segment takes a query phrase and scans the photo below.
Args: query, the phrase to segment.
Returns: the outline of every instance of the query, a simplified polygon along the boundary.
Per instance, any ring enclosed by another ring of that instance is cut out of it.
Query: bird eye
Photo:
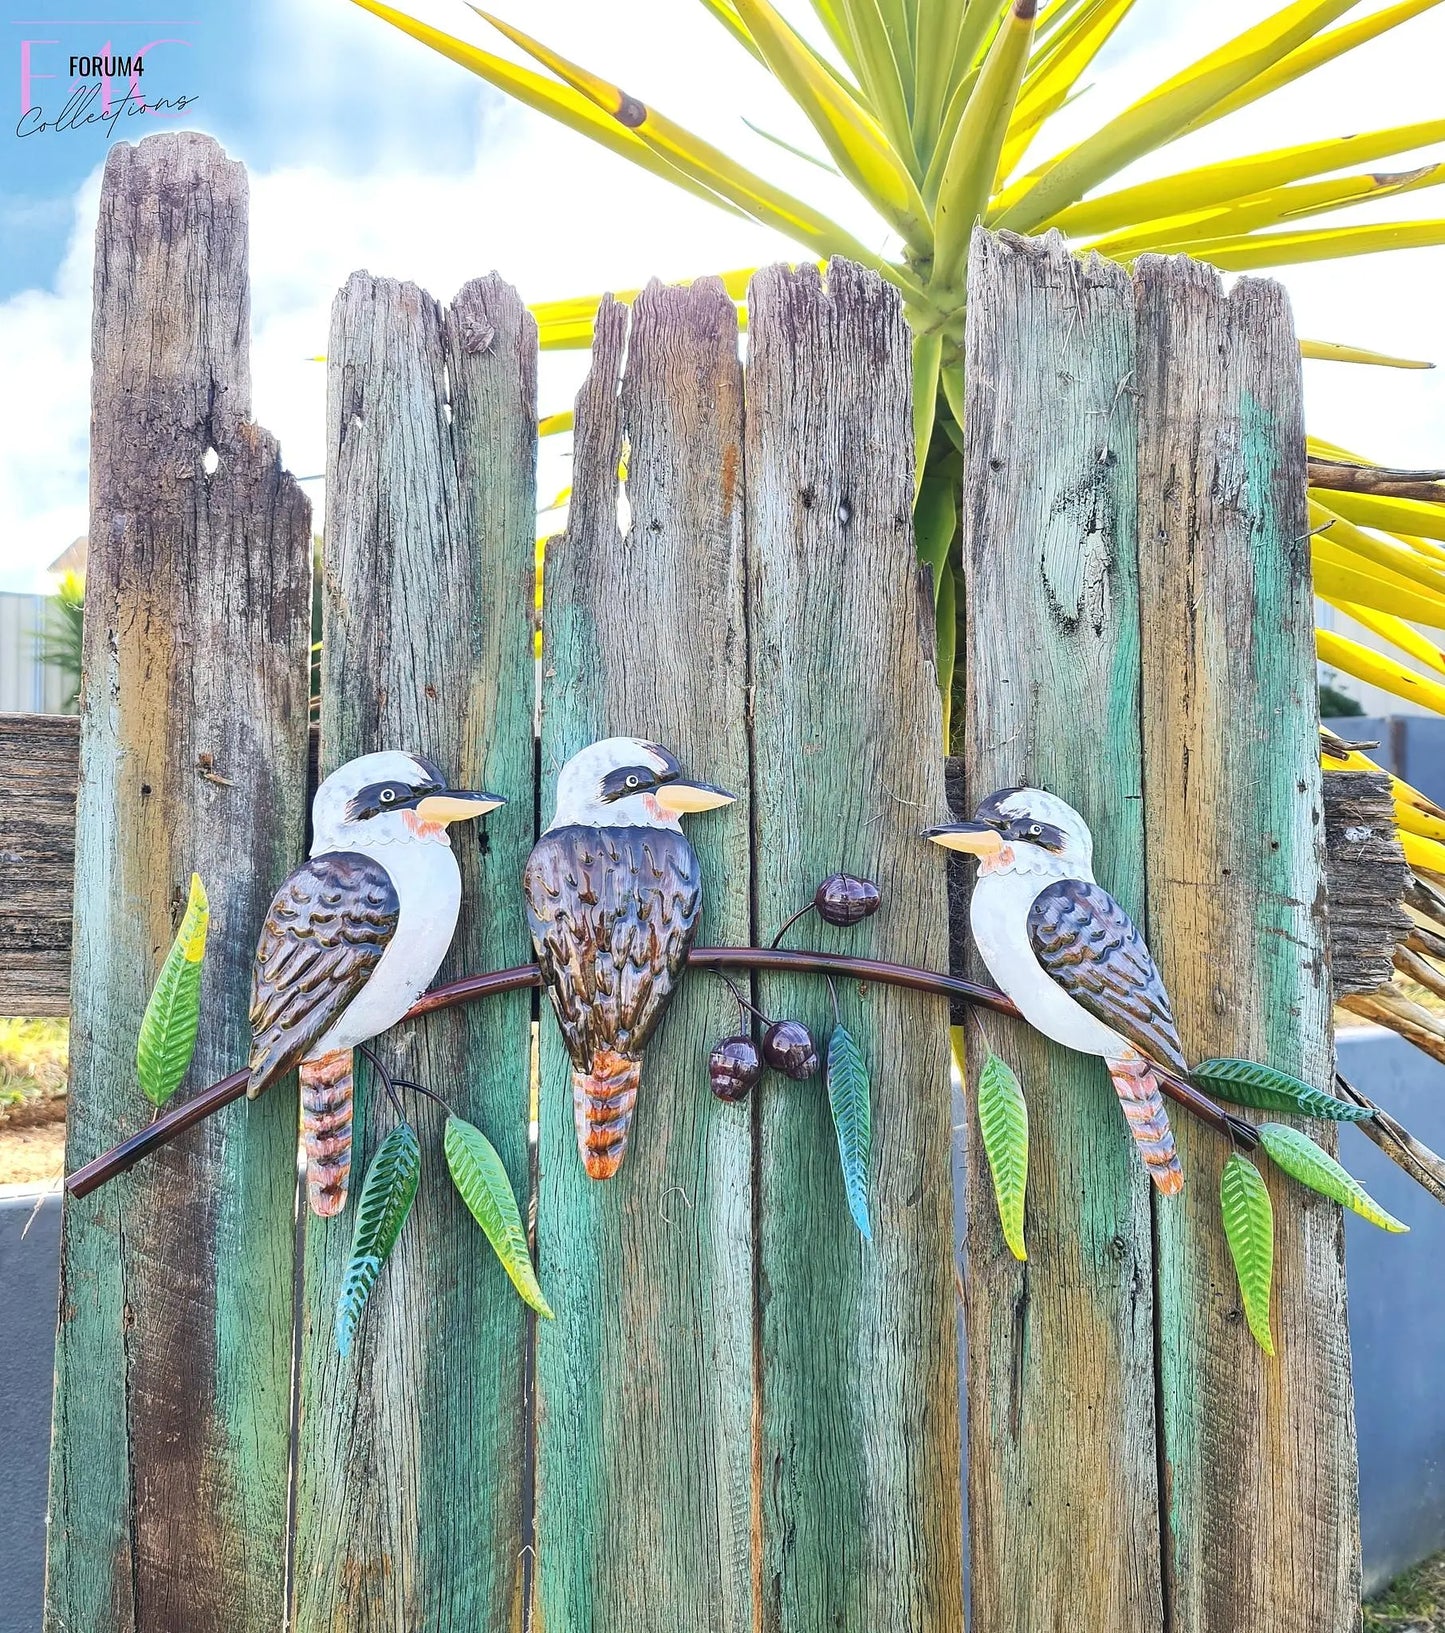
[[[385,788],[380,791],[379,798],[381,803],[388,804],[393,803],[396,798],[395,790],[389,788]]]
[[[1042,826],[1036,823],[1029,827],[1028,831],[1029,837],[1034,837],[1039,836],[1042,832]]]
[[[626,779],[626,787],[633,789],[639,787],[639,778],[635,775],[629,775]]]

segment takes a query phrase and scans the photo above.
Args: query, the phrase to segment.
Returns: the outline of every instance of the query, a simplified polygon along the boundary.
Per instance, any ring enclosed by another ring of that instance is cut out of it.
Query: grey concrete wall
[[[1361,1520],[1366,1589],[1369,1593],[1421,1559],[1445,1547],[1445,1296],[1445,1212],[1354,1128],[1342,1130],[1340,1159],[1383,1206],[1411,1227],[1410,1235],[1386,1234],[1351,1213],[1346,1215],[1347,1279],[1360,1460]],[[1445,1153],[1445,1069],[1399,1038],[1368,1029],[1340,1035],[1337,1052],[1340,1071],[1362,1091],[1377,1100],[1431,1148]]]
[[[3,1495],[4,1519],[0,1526],[0,1633],[38,1633],[43,1599],[48,1458],[59,1264],[60,1198],[50,1195],[36,1212],[34,1195],[0,1193],[0,1389],[3,1393],[3,1425],[0,1429],[0,1491]]]

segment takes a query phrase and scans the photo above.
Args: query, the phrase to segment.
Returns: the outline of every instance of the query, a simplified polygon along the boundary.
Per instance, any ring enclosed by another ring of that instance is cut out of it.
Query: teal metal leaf
[[[990,1052],[979,1075],[976,1102],[983,1147],[990,1168],[1001,1226],[1007,1244],[1018,1261],[1027,1260],[1024,1223],[1029,1143],[1027,1107],[1018,1078],[1009,1065],[998,1056]]]
[[[1410,1228],[1379,1206],[1347,1171],[1304,1132],[1291,1126],[1267,1123],[1258,1128],[1261,1144],[1271,1158],[1282,1170],[1301,1183],[1342,1204],[1370,1222],[1389,1232],[1404,1233]]]
[[[377,1150],[367,1170],[357,1205],[351,1253],[337,1302],[335,1329],[339,1353],[347,1357],[367,1300],[397,1240],[414,1201],[420,1174],[420,1146],[414,1130],[404,1121],[391,1130]]]
[[[1363,1121],[1372,1115],[1371,1110],[1338,1099],[1274,1068],[1239,1059],[1221,1058],[1204,1062],[1192,1069],[1189,1075],[1200,1087],[1226,1101],[1260,1110],[1305,1115],[1336,1121]]]
[[[1257,1168],[1244,1156],[1236,1152],[1227,1159],[1221,1178],[1221,1202],[1225,1234],[1235,1268],[1246,1320],[1255,1339],[1267,1355],[1275,1355],[1270,1323],[1270,1303],[1273,1263],[1273,1212],[1268,1190]]]
[[[446,1124],[444,1148],[451,1176],[465,1204],[485,1234],[522,1300],[546,1319],[554,1316],[542,1293],[530,1257],[525,1231],[512,1188],[499,1154],[478,1128],[452,1114]]]
[[[139,1086],[155,1106],[163,1106],[179,1088],[193,1057],[199,1027],[201,978],[209,920],[209,905],[199,875],[192,874],[186,912],[150,995],[138,1035],[136,1061]]]
[[[835,1024],[827,1048],[826,1082],[829,1102],[837,1137],[844,1186],[851,1217],[865,1240],[873,1240],[869,1213],[871,1138],[871,1084],[858,1045],[846,1026]]]

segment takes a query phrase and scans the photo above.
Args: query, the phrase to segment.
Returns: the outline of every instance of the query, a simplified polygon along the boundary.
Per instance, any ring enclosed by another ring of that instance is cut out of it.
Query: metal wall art
[[[1223,1220],[1251,1330],[1270,1354],[1271,1211],[1268,1191],[1249,1154],[1261,1149],[1287,1174],[1388,1230],[1404,1229],[1298,1127],[1246,1121],[1219,1106],[1205,1090],[1252,1109],[1368,1123],[1379,1109],[1347,1086],[1339,1099],[1261,1063],[1222,1058],[1189,1068],[1163,981],[1136,926],[1093,876],[1092,835],[1080,814],[1053,793],[1018,787],[991,794],[972,820],[925,829],[924,838],[980,860],[969,916],[975,943],[1002,991],[913,966],[781,947],[786,932],[812,911],[834,926],[856,926],[884,905],[874,882],[839,872],[826,878],[766,947],[695,948],[702,873],[680,817],[732,803],[728,791],[685,778],[674,754],[648,739],[615,736],[580,749],[560,771],[555,814],[527,860],[521,889],[538,963],[458,980],[424,994],[453,936],[462,890],[446,827],[497,808],[500,796],[453,790],[429,759],[400,751],[369,755],[340,767],[317,790],[313,855],[284,882],[265,917],[254,970],[252,1060],[70,1176],[67,1191],[83,1196],[231,1100],[258,1093],[299,1067],[311,1210],[325,1218],[345,1207],[351,1156],[354,1053],[368,1059],[397,1117],[370,1163],[357,1205],[351,1256],[338,1298],[335,1333],[343,1355],[415,1198],[423,1152],[398,1090],[433,1098],[448,1110],[443,1149],[450,1175],[524,1301],[549,1317],[508,1175],[492,1144],[430,1088],[390,1074],[368,1044],[401,1019],[531,986],[546,989],[571,1062],[576,1140],[587,1176],[612,1179],[624,1159],[647,1047],[687,965],[719,973],[737,997],[744,1024],[711,1048],[706,1078],[719,1101],[745,1101],[768,1066],[796,1082],[819,1074],[820,1050],[801,1021],[764,1015],[729,978],[728,971],[785,970],[828,976],[835,1020],[825,1048],[824,1084],[838,1143],[843,1195],[859,1233],[870,1241],[871,1081],[856,1040],[842,1021],[834,976],[954,996],[1024,1021],[1058,1043],[1104,1061],[1145,1168],[1164,1197],[1185,1184],[1163,1100],[1168,1096],[1228,1138],[1220,1185]],[[158,1106],[180,1086],[195,1046],[208,912],[200,880],[193,880],[190,902],[143,1019],[136,1060],[141,1087]],[[1024,1259],[1029,1116],[1022,1089],[1007,1062],[990,1052],[972,1090],[1007,1244]]]

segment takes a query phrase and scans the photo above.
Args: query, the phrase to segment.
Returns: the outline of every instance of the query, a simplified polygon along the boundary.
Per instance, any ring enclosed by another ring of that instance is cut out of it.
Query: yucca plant
[[[854,187],[885,225],[893,249],[882,254],[819,209],[552,48],[475,6],[471,7],[539,68],[487,51],[375,0],[355,2],[532,108],[696,196],[789,236],[807,257],[846,256],[874,269],[898,287],[914,337],[917,547],[933,571],[946,722],[957,637],[963,343],[968,239],[976,222],[1029,234],[1058,229],[1073,244],[1129,265],[1144,252],[1184,252],[1234,272],[1445,243],[1445,218],[1329,226],[1329,212],[1441,184],[1445,166],[1435,162],[1389,173],[1358,168],[1445,141],[1445,117],[1249,154],[1122,187],[1115,180],[1132,163],[1287,86],[1428,10],[1440,0],[1401,0],[1334,27],[1360,0],[1294,0],[1154,88],[1081,140],[1049,151],[1049,121],[1079,94],[1090,65],[1135,4],[1128,0],[948,0],[811,0],[813,40],[767,0],[699,0],[739,49],[765,68],[810,124],[837,174]],[[1445,714],[1445,650],[1420,629],[1445,630],[1445,473],[1384,470],[1324,440],[1309,440],[1315,590],[1425,672],[1330,630],[1318,632],[1319,654],[1330,667]],[[1415,903],[1445,959],[1445,813],[1399,782],[1395,810],[1423,892]],[[588,347],[600,296],[593,294],[534,306],[544,349]],[[1302,341],[1306,357],[1401,368],[1429,366],[1331,341]],[[1445,1028],[1414,1005],[1410,1017],[1373,1016],[1432,1039],[1445,1059]],[[721,272],[727,292],[741,304],[753,268]],[[570,430],[570,413],[544,419],[542,435]],[[1361,761],[1337,751],[1323,756],[1326,770]]]

